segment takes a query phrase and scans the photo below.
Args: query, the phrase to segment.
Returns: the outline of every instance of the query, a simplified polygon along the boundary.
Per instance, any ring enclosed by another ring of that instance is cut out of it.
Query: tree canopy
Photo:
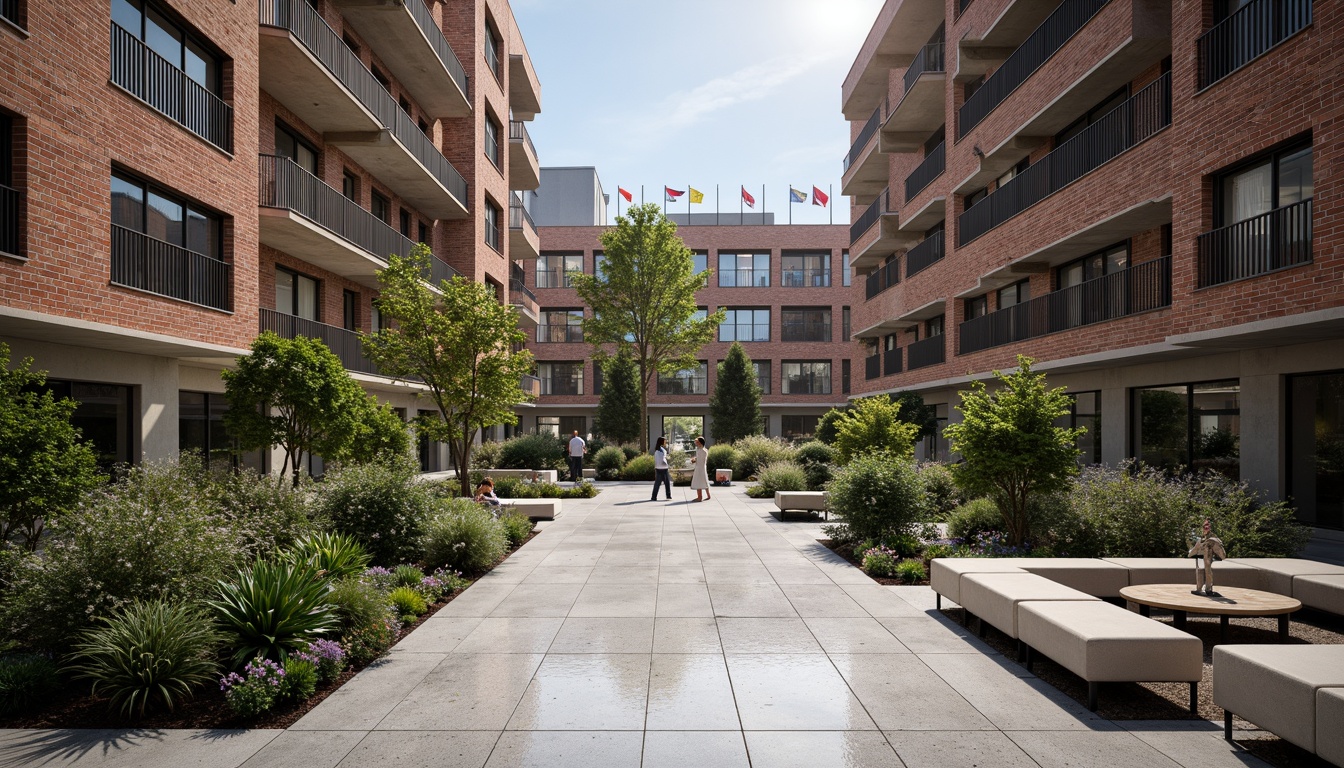
[[[641,404],[637,369],[628,351],[623,351],[595,364],[603,366],[602,390],[596,415],[595,432],[618,444],[635,443],[640,437]]]
[[[694,273],[692,254],[676,234],[676,226],[663,215],[656,203],[628,208],[626,215],[617,217],[617,226],[604,232],[601,238],[605,257],[597,275],[575,274],[572,281],[580,297],[594,312],[583,320],[584,335],[599,360],[609,356],[612,348],[629,351],[637,366],[640,397],[640,446],[648,446],[648,391],[659,372],[667,374],[696,367],[700,347],[712,340],[725,312],[721,309],[706,317],[697,319],[696,293],[706,285],[710,272]]]
[[[725,358],[718,366],[715,387],[709,402],[712,436],[716,442],[733,442],[749,435],[761,434],[760,388],[755,376],[751,361],[740,343],[735,341],[731,346]]]
[[[1064,388],[1049,389],[1044,375],[1031,371],[1032,359],[1019,355],[1017,372],[1006,374],[994,370],[997,387],[992,392],[979,380],[961,394],[962,421],[945,427],[951,450],[962,455],[963,461],[952,468],[958,484],[970,497],[987,496],[994,500],[1004,518],[1011,545],[1018,546],[1030,540],[1029,502],[1033,496],[1064,490],[1070,478],[1078,473],[1076,441],[1086,430],[1054,426],[1057,420],[1069,413],[1070,400]]]
[[[517,312],[501,302],[490,286],[458,276],[440,282],[435,292],[423,279],[429,268],[430,250],[422,243],[407,257],[389,256],[389,265],[377,274],[382,289],[377,303],[384,317],[394,322],[364,340],[366,354],[386,375],[420,378],[438,409],[438,415],[417,419],[417,430],[428,439],[449,443],[463,494],[470,495],[470,453],[476,433],[485,426],[517,423],[515,407],[531,398],[521,387],[522,377],[532,371],[533,357],[529,351],[516,351],[528,338],[519,328]]]
[[[877,395],[858,399],[848,409],[843,411],[835,422],[836,434],[834,444],[840,464],[845,465],[862,454],[883,452],[897,458],[908,459],[913,456],[913,446],[919,427],[904,421],[900,418],[902,407],[900,402],[894,401],[887,395]]]

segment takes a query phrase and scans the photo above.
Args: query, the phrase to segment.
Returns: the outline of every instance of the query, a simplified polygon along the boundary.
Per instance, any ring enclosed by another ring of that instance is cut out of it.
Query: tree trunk
[[[471,498],[473,490],[470,486],[470,475],[469,471],[470,461],[470,448],[475,431],[469,427],[463,426],[463,442],[460,450],[456,451],[456,464],[455,468],[458,474],[461,493],[464,498]]]
[[[640,428],[640,452],[650,452],[650,444],[648,430],[648,383],[646,361],[641,358],[639,367],[640,371],[640,411],[641,415]]]

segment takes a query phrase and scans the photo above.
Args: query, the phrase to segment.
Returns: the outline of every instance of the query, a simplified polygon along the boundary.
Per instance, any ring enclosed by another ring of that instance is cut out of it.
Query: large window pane
[[[659,374],[658,381],[658,394],[663,395],[702,395],[707,394],[707,362],[702,362],[695,368],[676,372],[671,375]]]
[[[114,22],[137,38],[142,39],[143,28],[142,3],[138,0],[112,0],[111,9],[111,17]]]
[[[811,439],[814,435],[819,418],[817,415],[786,415],[781,415],[781,435],[786,441],[801,442]]]
[[[782,364],[782,394],[831,394],[831,363],[827,362],[786,362]]]
[[[146,15],[145,24],[145,41],[148,46],[170,63],[180,68],[183,66],[183,40],[181,32],[170,22],[159,13],[151,7]]]
[[[1224,217],[1223,224],[1230,224],[1248,219],[1267,212],[1273,208],[1272,163],[1268,162],[1227,176],[1223,183]]]
[[[1299,151],[1283,156],[1280,160],[1279,168],[1278,205],[1282,207],[1299,202],[1313,196],[1312,154],[1312,148],[1308,147]]]
[[[148,195],[146,233],[152,237],[177,245],[185,245],[185,206],[152,191]]]
[[[144,191],[141,184],[113,175],[111,182],[112,212],[112,220],[114,224],[140,232],[144,232]]]
[[[1134,393],[1134,438],[1139,457],[1144,463],[1170,470],[1214,470],[1234,478],[1239,478],[1239,383],[1228,381],[1139,389]]]
[[[1188,432],[1189,418],[1187,386],[1139,389],[1134,403],[1135,417],[1139,432],[1134,438],[1138,448],[1138,458],[1145,463],[1153,466],[1173,469],[1188,465]]]
[[[1289,494],[1303,523],[1323,528],[1344,529],[1344,370],[1331,373],[1290,378],[1289,421]]]
[[[719,287],[770,287],[769,265],[770,253],[719,253]]]
[[[1192,424],[1194,431],[1192,438],[1193,459],[1190,467],[1196,471],[1207,469],[1218,471],[1233,478],[1239,478],[1239,384],[1235,381],[1192,385]]]

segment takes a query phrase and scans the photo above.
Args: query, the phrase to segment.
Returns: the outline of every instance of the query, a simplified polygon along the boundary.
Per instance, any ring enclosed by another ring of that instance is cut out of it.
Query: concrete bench
[[[558,474],[556,470],[503,469],[488,469],[483,471],[483,475],[490,477],[496,481],[502,478],[509,478],[523,480],[535,480],[539,482],[557,483]]]
[[[1300,558],[1233,558],[1226,562],[1251,566],[1260,570],[1262,580],[1259,589],[1287,596],[1296,597],[1293,590],[1294,579],[1301,576],[1344,575],[1344,567]]]
[[[1100,682],[1188,682],[1190,686],[1190,711],[1197,713],[1199,683],[1203,674],[1203,644],[1199,638],[1103,601],[1059,600],[1041,600],[1020,602],[1017,615],[1019,639],[1026,648],[1027,669],[1031,672],[1036,653],[1047,657],[1088,682],[1088,709],[1096,711]]]
[[[791,510],[811,512],[822,512],[829,520],[825,491],[776,491],[774,502],[780,512],[779,516],[782,521],[786,512]]]
[[[562,506],[562,500],[557,498],[549,498],[547,499],[515,499],[505,500],[505,506],[518,511],[534,520],[553,520],[561,516]]]
[[[1309,575],[1294,577],[1292,597],[1300,601],[1304,606],[1344,616],[1344,575]]]
[[[597,480],[597,470],[594,468],[584,468],[582,471],[582,477],[587,480]]]
[[[1129,576],[1129,586],[1152,584],[1167,584],[1194,583],[1195,573],[1195,562],[1193,558],[1169,557],[1165,558],[1104,558],[1105,561],[1126,568]],[[1261,589],[1262,578],[1260,569],[1248,565],[1226,561],[1216,561],[1213,566],[1215,585],[1253,589]]]
[[[1232,740],[1232,715],[1238,716],[1306,750],[1319,754],[1322,746],[1332,753],[1341,747],[1340,724],[1344,722],[1344,715],[1332,720],[1322,720],[1318,708],[1322,689],[1344,689],[1344,645],[1218,645],[1213,651],[1213,701],[1224,710],[1225,739]],[[1344,712],[1344,705],[1335,699],[1339,696],[1332,691],[1325,700],[1326,712]]]
[[[1015,573],[975,573],[962,575],[960,589],[960,603],[967,612],[980,620],[979,634],[983,637],[986,622],[1014,639],[1019,638],[1019,606],[1025,601],[1048,600],[1065,600],[1098,601],[1095,597],[1035,574],[1019,572]]]

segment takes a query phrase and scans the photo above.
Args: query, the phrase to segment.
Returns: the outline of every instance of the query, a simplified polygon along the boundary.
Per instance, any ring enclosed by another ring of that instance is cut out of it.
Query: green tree
[[[1055,421],[1069,413],[1070,399],[1063,388],[1048,389],[1044,374],[1032,372],[1032,359],[1019,355],[1017,372],[1010,374],[993,371],[999,386],[992,392],[979,380],[961,394],[962,422],[944,428],[952,451],[962,455],[963,462],[953,467],[954,477],[970,497],[988,496],[997,503],[1012,545],[1024,545],[1030,538],[1029,503],[1033,497],[1065,490],[1078,470],[1076,440],[1086,430],[1057,427]]]
[[[819,418],[815,433],[814,438],[829,445],[834,445],[838,431],[838,424],[850,408],[848,404],[842,407],[830,409]]]
[[[490,286],[458,277],[440,282],[437,293],[421,278],[428,270],[430,250],[420,243],[407,258],[391,255],[388,266],[377,273],[381,288],[378,305],[384,317],[395,322],[363,340],[366,354],[386,375],[418,378],[422,380],[439,412],[418,419],[417,430],[429,439],[449,443],[463,496],[470,494],[470,458],[472,445],[479,430],[486,426],[517,423],[516,406],[531,399],[521,386],[521,378],[532,371],[534,357],[527,351],[516,351],[528,338],[519,328],[517,312],[501,303]]]
[[[359,405],[356,423],[356,432],[343,455],[334,458],[361,464],[403,458],[410,455],[410,433],[407,425],[388,403],[379,404],[374,396],[366,396]]]
[[[900,420],[901,405],[885,394],[857,399],[836,421],[836,436],[834,444],[840,465],[845,465],[858,456],[870,453],[883,452],[901,459],[910,459],[913,455],[913,445],[920,427]]]
[[[734,442],[746,436],[761,433],[760,388],[756,380],[751,361],[739,342],[734,341],[724,360],[718,364],[716,384],[709,405],[713,438],[717,442]]]
[[[226,427],[238,442],[238,448],[243,452],[280,446],[285,456],[280,475],[290,474],[296,487],[299,482],[303,454],[313,454],[337,461],[348,456],[367,410],[367,396],[345,369],[339,358],[320,340],[306,337],[286,339],[270,331],[261,333],[252,343],[250,355],[239,357],[235,369],[222,372],[229,408],[223,419]]]
[[[610,354],[609,347],[628,351],[636,362],[640,397],[640,446],[648,447],[648,389],[659,373],[669,374],[696,367],[699,349],[714,338],[715,329],[725,316],[722,309],[702,319],[696,319],[696,293],[707,284],[709,272],[693,273],[693,257],[656,203],[629,208],[625,216],[617,218],[617,226],[604,232],[601,238],[605,259],[598,275],[575,274],[572,281],[581,299],[593,310],[593,315],[583,320],[584,335],[600,360]]]
[[[907,390],[896,394],[894,399],[900,406],[903,420],[916,426],[918,430],[915,441],[936,435],[936,410],[934,406],[927,405],[920,394]]]
[[[618,444],[635,443],[640,437],[641,403],[637,370],[634,362],[627,350],[622,350],[617,354],[597,363],[602,366],[603,385],[595,420],[595,429],[597,433]]]
[[[7,542],[13,537],[22,538],[24,546],[30,551],[36,548],[48,519],[74,508],[85,492],[101,483],[93,450],[80,441],[81,433],[69,421],[79,403],[69,399],[56,399],[50,391],[44,391],[45,372],[31,370],[32,358],[24,358],[11,371],[9,346],[0,343],[0,542]]]

